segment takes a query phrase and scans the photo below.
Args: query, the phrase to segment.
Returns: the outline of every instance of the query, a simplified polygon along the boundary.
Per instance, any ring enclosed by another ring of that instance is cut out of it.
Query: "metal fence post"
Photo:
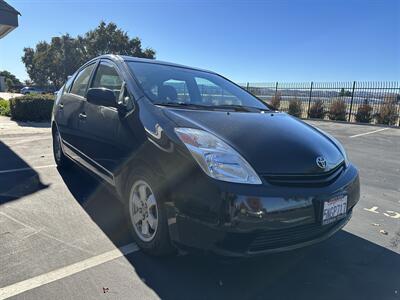
[[[355,91],[356,81],[354,81],[353,84],[351,96],[350,110],[349,113],[348,122],[350,122],[351,118],[353,104],[354,92]]]
[[[275,100],[277,96],[278,85],[278,82],[276,82],[275,91]]]
[[[399,92],[396,96],[397,100],[396,98],[397,101],[396,101],[398,105],[398,125],[400,128],[400,85],[399,88]]]
[[[313,82],[312,80],[311,82],[310,89],[309,98],[308,105],[307,114],[307,118],[311,117],[310,116],[310,109],[312,96]]]

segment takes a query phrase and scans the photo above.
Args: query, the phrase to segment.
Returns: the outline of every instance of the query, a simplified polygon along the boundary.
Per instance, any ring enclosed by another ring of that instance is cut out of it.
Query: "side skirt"
[[[115,186],[115,179],[113,173],[112,173],[82,152],[67,142],[62,138],[62,149],[65,155],[80,165],[84,167],[106,181],[113,186]]]

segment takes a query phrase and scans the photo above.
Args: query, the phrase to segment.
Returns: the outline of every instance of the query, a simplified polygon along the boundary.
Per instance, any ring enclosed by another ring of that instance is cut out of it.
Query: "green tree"
[[[0,76],[5,77],[5,81],[9,89],[10,88],[16,87],[20,87],[23,85],[19,79],[13,74],[5,70],[4,71],[0,71]]]
[[[38,43],[35,48],[24,48],[24,53],[22,60],[26,67],[27,73],[34,84],[45,87],[51,85],[58,89],[65,81],[68,75],[72,75],[75,70],[85,62],[97,56],[104,54],[117,54],[133,56],[145,58],[155,58],[155,51],[150,48],[143,49],[140,38],[130,38],[126,32],[118,28],[116,24],[111,22],[107,24],[103,21],[93,30],[91,30],[82,36],[72,37],[68,34],[57,37],[53,37],[50,43],[43,41]]]
[[[144,58],[155,58],[155,51],[150,48],[142,49],[141,40],[137,37],[131,39],[126,32],[118,28],[116,24],[111,22],[107,25],[103,20],[97,28],[86,33],[82,39],[85,46],[86,54],[86,58],[89,59],[104,54],[117,54],[126,55]]]
[[[343,97],[345,96],[350,97],[352,93],[350,91],[346,90],[343,88],[342,87],[339,93],[339,97]]]
[[[5,82],[6,83],[7,91],[10,92],[13,90],[14,86],[13,81],[9,78],[7,78]]]
[[[47,58],[48,51],[49,45],[47,42],[42,41],[37,44],[35,50],[31,48],[24,48],[24,56],[22,57],[22,61],[25,65],[27,73],[34,84],[41,86],[49,86],[49,62],[51,62]]]

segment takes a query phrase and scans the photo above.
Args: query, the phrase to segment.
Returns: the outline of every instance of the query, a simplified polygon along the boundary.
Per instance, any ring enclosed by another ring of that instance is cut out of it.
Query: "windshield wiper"
[[[246,106],[238,105],[214,105],[216,106],[211,106],[212,108],[219,109],[231,109],[236,111],[247,112],[256,112],[265,111],[269,111],[269,109],[267,108],[262,108]]]
[[[160,103],[156,103],[154,104],[159,105],[173,107],[183,107],[192,108],[212,110],[228,110],[226,109],[242,112],[252,112],[269,111],[269,109],[267,108],[262,108],[252,107],[237,105],[204,105],[191,103],[179,102],[162,102]]]
[[[209,109],[210,107],[211,106],[197,104],[181,102],[157,102],[153,104],[158,105],[172,107],[183,107],[192,108],[205,109]]]

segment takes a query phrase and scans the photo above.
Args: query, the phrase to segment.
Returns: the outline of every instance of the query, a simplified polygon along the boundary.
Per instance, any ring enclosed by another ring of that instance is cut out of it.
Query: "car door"
[[[120,148],[120,144],[117,138],[119,129],[121,125],[121,121],[116,102],[110,103],[107,105],[99,105],[84,101],[81,113],[86,117],[79,119],[79,129],[83,137],[82,141],[79,145],[79,147],[85,155],[87,160],[91,163],[94,170],[99,176],[108,181],[113,181],[113,175],[123,155],[123,149]],[[99,64],[93,77],[90,88],[106,88],[112,90],[118,100],[123,83],[123,79],[119,74],[114,64],[103,59]]]
[[[64,89],[63,94],[57,104],[58,107],[57,112],[56,119],[59,131],[63,140],[63,144],[67,147],[67,154],[75,158],[75,153],[71,150],[79,150],[79,145],[81,137],[79,130],[79,115],[85,101],[86,91],[91,77],[96,64],[94,63],[86,66],[79,71],[76,76],[69,79]]]

